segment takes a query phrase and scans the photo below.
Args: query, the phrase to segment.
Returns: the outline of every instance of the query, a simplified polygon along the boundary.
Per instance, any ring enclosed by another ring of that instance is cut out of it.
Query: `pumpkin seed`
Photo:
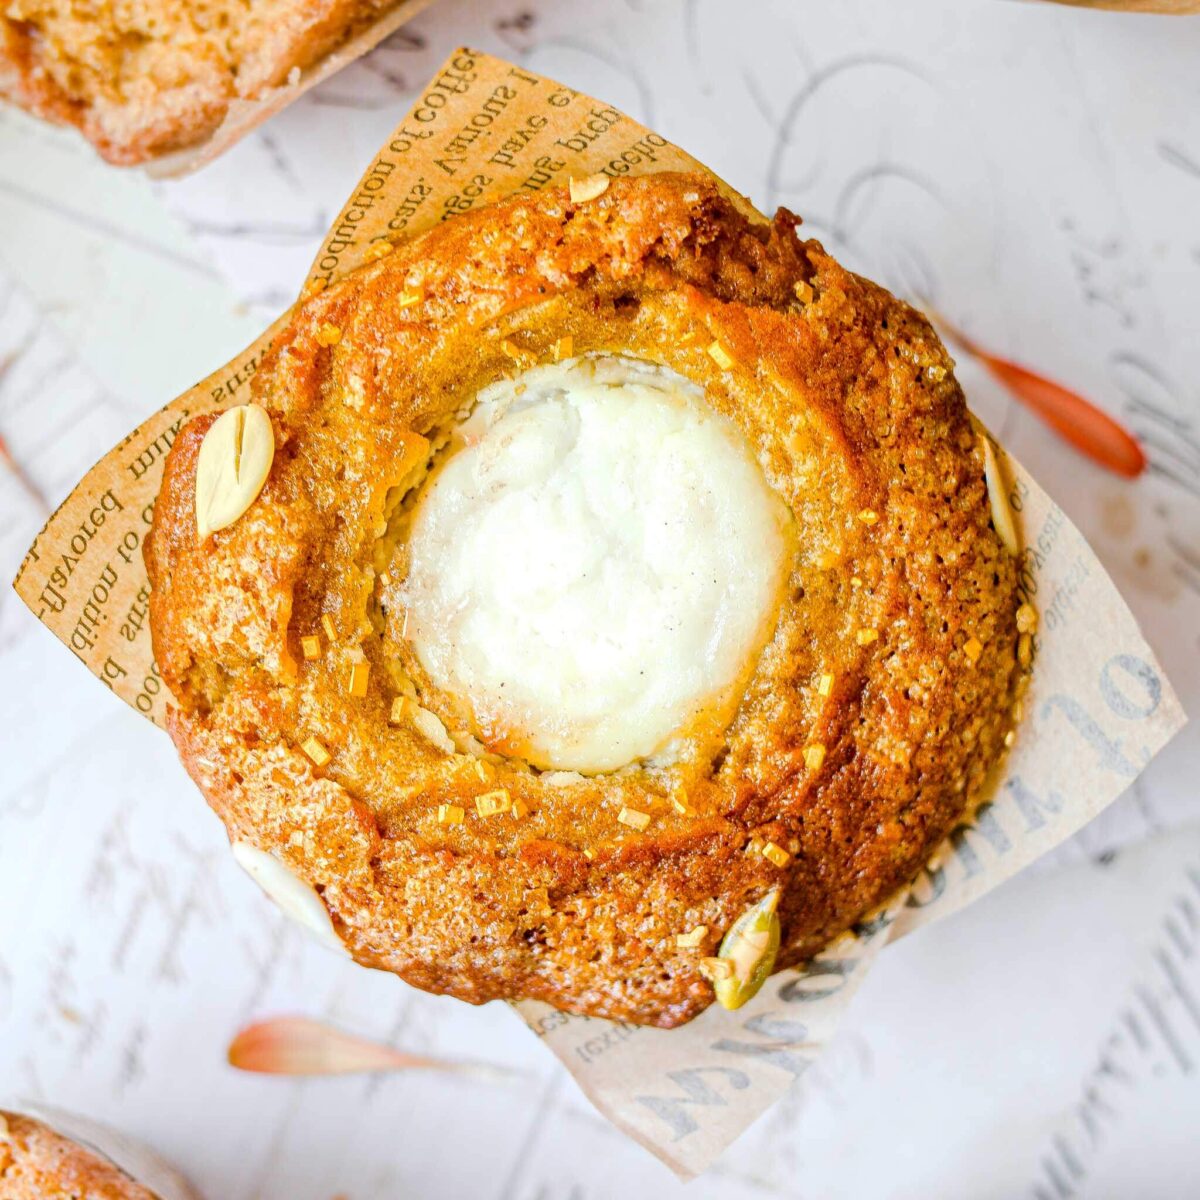
[[[413,726],[427,739],[446,754],[453,754],[456,750],[456,746],[449,736],[444,724],[434,713],[419,706],[414,706],[411,718]]]
[[[1003,544],[1015,558],[1020,552],[1020,541],[1009,502],[1000,465],[990,440],[985,433],[979,433],[984,455],[985,476],[994,527]]]
[[[776,911],[780,897],[779,889],[773,889],[765,897],[742,914],[726,933],[718,952],[718,959],[727,962],[732,969],[727,976],[713,980],[717,1001],[726,1009],[739,1009],[758,992],[770,974],[779,949],[781,929]]]
[[[323,944],[342,953],[348,953],[334,926],[328,909],[316,890],[292,873],[278,858],[246,842],[233,841],[231,847],[234,858],[268,896],[290,918],[305,927]]]
[[[274,437],[270,418],[264,409],[254,403],[233,408],[222,414],[206,433],[197,458],[195,482],[195,505],[198,536],[202,539],[233,524],[247,511],[264,487],[274,456]]]

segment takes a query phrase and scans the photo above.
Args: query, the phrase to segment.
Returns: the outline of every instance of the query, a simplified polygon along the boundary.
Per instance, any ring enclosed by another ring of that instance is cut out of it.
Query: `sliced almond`
[[[570,198],[573,203],[580,204],[596,199],[608,189],[610,181],[609,177],[601,172],[584,178],[571,178],[568,183]]]
[[[342,953],[348,953],[333,925],[329,912],[321,898],[312,887],[298,878],[276,857],[259,849],[247,842],[235,841],[231,847],[234,858],[266,894],[289,917],[308,929],[323,944]]]
[[[585,777],[577,772],[571,771],[546,771],[541,774],[540,779],[541,783],[551,787],[566,787],[583,782]]]
[[[1009,502],[1001,468],[990,440],[986,434],[980,433],[984,458],[985,476],[994,527],[1002,542],[1014,557],[1020,554],[1020,540]]]
[[[205,433],[197,459],[195,481],[195,506],[198,536],[202,539],[233,524],[246,512],[262,490],[270,470],[275,448],[271,420],[265,410],[253,403],[227,410]]]
[[[415,706],[411,711],[411,720],[414,727],[428,740],[445,753],[450,754],[455,753],[456,748],[449,736],[443,723],[436,714],[420,706]]]

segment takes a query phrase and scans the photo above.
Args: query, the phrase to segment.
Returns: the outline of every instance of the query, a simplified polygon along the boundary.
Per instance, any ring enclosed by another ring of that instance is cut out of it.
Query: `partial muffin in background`
[[[69,0],[10,0],[0,16],[0,95],[44,119],[76,126],[106,159],[120,165],[135,165],[206,140],[220,125],[234,100],[258,100],[267,89],[283,85],[357,32],[397,6],[400,0],[272,0],[248,6],[226,0],[129,0],[125,3],[82,5]]]
[[[176,1195],[167,1195],[150,1191],[96,1149],[85,1146],[59,1133],[43,1122],[22,1114],[0,1110],[0,1200],[176,1200]],[[190,1193],[176,1193],[181,1200]]]

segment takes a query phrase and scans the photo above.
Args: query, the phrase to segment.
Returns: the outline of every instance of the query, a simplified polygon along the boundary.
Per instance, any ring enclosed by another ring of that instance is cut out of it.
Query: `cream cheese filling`
[[[702,388],[666,368],[618,356],[597,356],[538,366],[481,392],[448,457],[417,499],[409,541],[409,568],[403,588],[408,638],[431,681],[446,694],[468,705],[483,745],[545,768],[602,773],[661,753],[708,715],[730,717],[756,656],[773,628],[786,567],[788,511],[768,486],[740,430],[706,404]]]

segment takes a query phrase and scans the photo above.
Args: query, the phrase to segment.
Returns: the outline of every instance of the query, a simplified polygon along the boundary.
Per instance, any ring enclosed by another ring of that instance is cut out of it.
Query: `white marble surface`
[[[305,98],[210,168],[185,181],[158,185],[96,165],[71,137],[0,113],[0,360],[0,431],[52,504],[138,418],[227,358],[290,298],[333,211],[417,87],[458,41],[497,51],[615,103],[682,144],[765,206],[784,202],[850,264],[899,288],[920,288],[985,343],[1067,381],[1126,419],[1145,439],[1153,470],[1129,486],[1074,457],[969,361],[960,370],[974,406],[1065,506],[1122,586],[1191,712],[1200,711],[1200,210],[1200,20],[1120,17],[992,0],[787,0],[777,3],[442,2],[372,55]],[[212,1197],[377,1200],[408,1195],[538,1198],[684,1194],[661,1167],[595,1116],[560,1070],[501,1007],[472,1010],[340,963],[285,925],[230,861],[221,831],[177,766],[167,740],[113,701],[6,591],[0,602],[0,1086],[107,1118],[170,1154]],[[1194,721],[1122,800],[1054,858],[964,913],[889,950],[824,1064],[686,1193],[691,1196],[1195,1196],[1200,1155],[1188,1117],[1200,1104],[1200,860],[1195,833],[1200,734]],[[485,1086],[426,1075],[296,1083],[237,1075],[222,1062],[229,1035],[252,1016],[311,1011],[407,1047],[486,1058],[513,1067],[511,1083]],[[0,569],[10,577],[42,517],[8,473],[0,473]]]

